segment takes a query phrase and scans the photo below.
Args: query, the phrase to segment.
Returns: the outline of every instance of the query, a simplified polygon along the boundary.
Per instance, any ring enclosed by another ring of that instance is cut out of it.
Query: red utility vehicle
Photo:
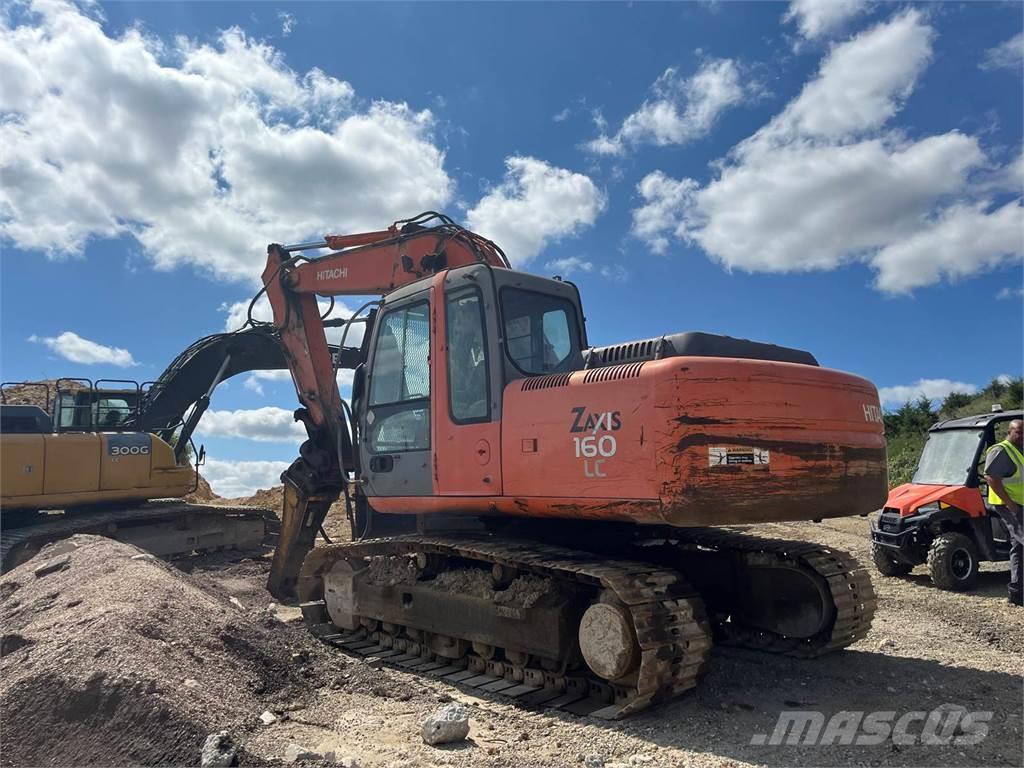
[[[932,426],[912,481],[892,489],[877,521],[871,523],[872,553],[876,568],[885,576],[907,575],[915,565],[927,563],[932,582],[943,590],[967,590],[976,583],[980,561],[1008,561],[1011,541],[1005,526],[986,504],[987,486],[984,480],[984,466],[987,449],[998,441],[996,427],[1022,417],[1022,411],[1014,410],[942,421]]]

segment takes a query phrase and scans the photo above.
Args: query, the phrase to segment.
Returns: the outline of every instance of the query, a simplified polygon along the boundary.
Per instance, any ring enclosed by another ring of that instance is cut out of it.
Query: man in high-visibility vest
[[[1024,604],[1024,539],[1024,521],[1022,517],[1022,505],[1024,501],[1024,455],[1022,451],[1022,438],[1024,434],[1024,421],[1014,419],[1010,424],[1006,439],[992,446],[987,453],[984,471],[989,490],[988,501],[1007,527],[1011,537],[1010,564],[1010,581],[1008,591],[1009,602],[1018,606]]]

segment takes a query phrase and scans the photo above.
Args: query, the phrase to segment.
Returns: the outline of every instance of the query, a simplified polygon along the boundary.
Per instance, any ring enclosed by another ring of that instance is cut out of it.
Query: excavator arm
[[[509,268],[509,263],[498,246],[440,214],[429,212],[397,222],[386,230],[346,235],[328,235],[321,241],[289,245],[270,244],[262,281],[273,312],[273,321],[301,406],[294,416],[305,425],[309,439],[300,447],[300,456],[282,475],[285,491],[281,533],[271,569],[268,590],[279,598],[292,595],[302,561],[311,548],[331,504],[347,489],[349,472],[355,471],[355,456],[336,380],[337,364],[328,346],[316,296],[367,295],[383,296],[398,288],[446,269],[484,262],[496,268]],[[308,258],[306,251],[332,249],[327,256]]]

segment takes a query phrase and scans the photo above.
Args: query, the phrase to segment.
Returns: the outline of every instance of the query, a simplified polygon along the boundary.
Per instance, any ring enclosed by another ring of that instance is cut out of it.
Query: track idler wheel
[[[621,680],[637,670],[640,660],[640,650],[632,617],[628,608],[605,592],[599,600],[591,605],[582,616],[578,632],[579,646],[584,659],[590,669],[600,677],[610,681]]]

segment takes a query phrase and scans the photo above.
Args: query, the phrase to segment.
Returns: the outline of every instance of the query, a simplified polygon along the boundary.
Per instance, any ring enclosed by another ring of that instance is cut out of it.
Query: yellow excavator
[[[162,557],[219,549],[252,549],[276,543],[277,521],[275,513],[260,508],[189,503],[181,498],[196,491],[204,449],[196,450],[191,438],[216,386],[227,378],[248,371],[286,367],[277,339],[263,328],[206,337],[189,346],[156,381],[61,379],[51,382],[6,382],[0,385],[0,566],[5,571],[32,557],[43,545],[79,533],[101,534],[131,543]]]

